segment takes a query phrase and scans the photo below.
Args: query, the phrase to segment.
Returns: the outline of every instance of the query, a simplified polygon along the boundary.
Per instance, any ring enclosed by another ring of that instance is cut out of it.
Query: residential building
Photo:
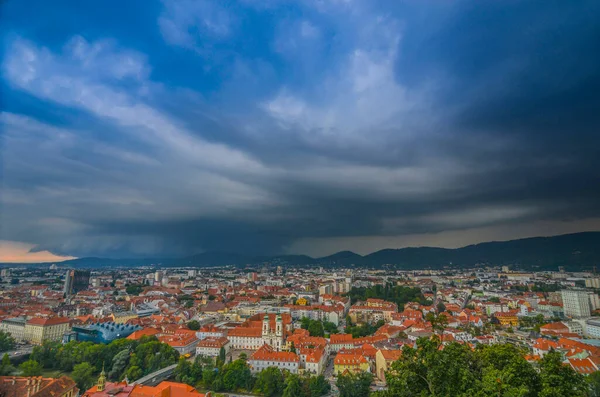
[[[368,361],[363,355],[353,352],[347,352],[343,350],[336,355],[334,361],[334,373],[338,375],[343,373],[348,370],[350,373],[365,372],[369,371],[370,366]]]
[[[298,373],[300,360],[297,354],[290,352],[277,351],[271,345],[265,344],[251,355],[248,362],[253,373],[259,372],[269,367],[276,367],[282,370],[286,370],[293,374]]]
[[[112,313],[110,317],[112,318],[115,323],[119,324],[126,323],[130,320],[139,318],[138,317],[138,316],[135,312],[129,311],[125,311],[121,312],[116,312]]]
[[[54,317],[52,318],[32,318],[26,322],[24,331],[26,340],[33,344],[41,345],[45,341],[61,341],[64,333],[70,331],[70,319],[63,317]]]
[[[163,335],[158,337],[158,340],[169,345],[179,352],[180,355],[190,354],[194,354],[199,341],[196,336],[194,331],[186,330],[180,330],[174,334],[169,334]]]
[[[580,290],[561,290],[562,297],[565,316],[576,318],[581,318],[590,317],[591,313],[590,305],[590,301],[588,291]]]
[[[0,330],[10,334],[15,340],[15,341],[20,342],[25,340],[25,325],[27,321],[25,317],[17,317],[15,318],[11,318],[5,319],[0,322]]]
[[[376,374],[377,378],[381,381],[385,381],[385,372],[390,368],[392,363],[400,358],[401,354],[402,354],[401,350],[383,350],[379,349],[376,354]]]
[[[226,356],[229,352],[231,344],[227,338],[223,337],[209,337],[199,341],[196,347],[196,355],[199,355],[211,357],[215,357],[219,356],[222,348],[223,348]]]
[[[600,319],[595,319],[593,318],[586,321],[586,335],[587,337],[596,339],[600,339]]]

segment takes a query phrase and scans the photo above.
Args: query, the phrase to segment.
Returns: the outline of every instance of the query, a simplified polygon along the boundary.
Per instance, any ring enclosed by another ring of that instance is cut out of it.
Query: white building
[[[22,317],[13,318],[5,319],[0,323],[0,330],[10,334],[14,339],[18,342],[25,340],[25,325],[27,320]]]
[[[224,337],[209,337],[202,340],[197,344],[196,349],[196,355],[199,355],[211,357],[218,357],[223,347],[226,356],[229,352],[230,348],[230,344],[228,339]]]
[[[569,316],[575,318],[590,317],[591,313],[590,304],[590,300],[589,296],[588,291],[578,290],[561,290],[562,297],[565,316]]]
[[[590,338],[599,339],[600,339],[600,319],[590,319],[586,321],[586,336]]]
[[[282,370],[286,370],[294,374],[298,373],[300,359],[294,352],[288,352],[276,351],[270,346],[265,344],[259,349],[251,355],[248,362],[253,373],[257,373],[269,367],[276,367]]]

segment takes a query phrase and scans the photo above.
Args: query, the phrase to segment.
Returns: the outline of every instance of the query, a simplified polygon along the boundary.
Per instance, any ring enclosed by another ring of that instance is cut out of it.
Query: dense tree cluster
[[[196,320],[192,320],[187,323],[187,325],[188,329],[196,331],[200,329],[200,323]]]
[[[412,287],[400,286],[387,283],[385,286],[381,285],[376,285],[372,287],[353,287],[347,295],[351,298],[351,302],[354,303],[357,301],[364,301],[370,298],[384,299],[384,300],[396,303],[401,312],[403,309],[403,305],[408,302],[417,302],[423,304],[430,305],[432,302],[426,299],[418,287]]]
[[[404,346],[401,358],[392,364],[391,368],[386,374],[388,389],[384,394],[389,396],[408,397],[447,396],[472,396],[476,397],[509,396],[532,397],[587,396],[589,387],[584,377],[562,363],[562,358],[559,352],[550,352],[543,357],[537,368],[525,360],[522,350],[507,344],[487,346],[481,346],[473,350],[468,345],[452,343],[440,348],[439,339],[418,339],[416,348]]]
[[[547,322],[542,314],[535,316],[524,316],[519,318],[519,327],[521,328],[532,329],[539,333],[541,326],[547,323]]]
[[[0,363],[0,376],[3,376],[10,375],[15,369],[10,360],[10,358],[8,354],[4,354],[4,355]]]
[[[98,373],[104,367],[110,380],[121,380],[126,377],[131,381],[170,365],[177,363],[180,354],[168,345],[160,342],[154,337],[143,337],[139,340],[118,339],[108,344],[97,344],[90,342],[82,342],[72,341],[64,345],[59,342],[45,342],[40,346],[36,346],[33,350],[30,361],[38,362],[41,368],[58,370],[66,372],[77,371],[83,385],[88,382],[88,368],[77,365],[83,363],[88,363],[92,369],[92,373]]]
[[[306,317],[301,318],[301,328],[309,331],[310,336],[322,337],[326,334],[334,334],[339,332],[338,328],[334,323],[327,321],[313,320]]]
[[[367,397],[370,393],[370,386],[373,380],[373,374],[366,372],[362,372],[357,374],[342,374],[337,378],[336,385],[340,393],[340,397]]]
[[[0,352],[3,352],[13,350],[15,347],[15,340],[9,333],[2,331],[0,331]]]
[[[385,324],[385,320],[379,320],[376,324],[371,324],[367,323],[358,325],[352,325],[348,317],[347,324],[345,328],[345,333],[352,334],[353,338],[357,338],[371,335],[375,333],[379,328]]]
[[[258,394],[268,397],[317,397],[327,394],[331,388],[323,376],[301,376],[282,371],[275,367],[270,367],[260,372],[256,376],[252,374],[244,356],[227,364],[218,358],[215,363],[212,359],[198,356],[193,363],[181,358],[174,372],[175,381],[186,383],[197,388],[211,390],[218,392],[242,392]]]
[[[140,284],[132,284],[127,286],[126,287],[126,293],[130,295],[139,295],[143,290],[143,288],[144,286]]]

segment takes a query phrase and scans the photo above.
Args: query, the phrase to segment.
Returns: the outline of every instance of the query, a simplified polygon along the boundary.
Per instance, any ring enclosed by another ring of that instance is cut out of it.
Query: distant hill
[[[385,249],[363,256],[350,251],[344,251],[316,259],[305,255],[258,256],[221,252],[207,252],[181,258],[108,259],[91,257],[69,260],[59,263],[67,266],[96,268],[105,267],[157,265],[158,266],[196,266],[201,267],[231,265],[243,266],[268,264],[289,266],[300,265],[317,265],[329,267],[348,266],[365,266],[377,268],[388,266],[400,269],[414,269],[452,267],[471,267],[477,265],[517,265],[522,268],[549,269],[556,270],[558,266],[564,266],[569,269],[590,269],[597,264],[600,268],[600,232],[586,232],[549,237],[539,237],[505,241],[481,243],[455,249],[428,247],[416,247],[396,249]]]

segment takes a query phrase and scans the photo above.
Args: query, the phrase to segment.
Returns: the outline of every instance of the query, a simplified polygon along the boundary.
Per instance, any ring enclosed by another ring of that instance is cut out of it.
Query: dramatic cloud
[[[489,239],[600,229],[600,106],[599,3],[591,1],[550,4],[546,2],[449,2],[309,1],[209,1],[165,0],[114,7],[115,15],[94,4],[41,3],[35,17],[21,1],[3,4],[2,116],[0,223],[1,254],[26,246],[60,255],[87,256],[183,255],[209,250],[258,253],[299,252],[319,255],[343,249],[370,250],[386,247],[429,244],[453,246]]]

